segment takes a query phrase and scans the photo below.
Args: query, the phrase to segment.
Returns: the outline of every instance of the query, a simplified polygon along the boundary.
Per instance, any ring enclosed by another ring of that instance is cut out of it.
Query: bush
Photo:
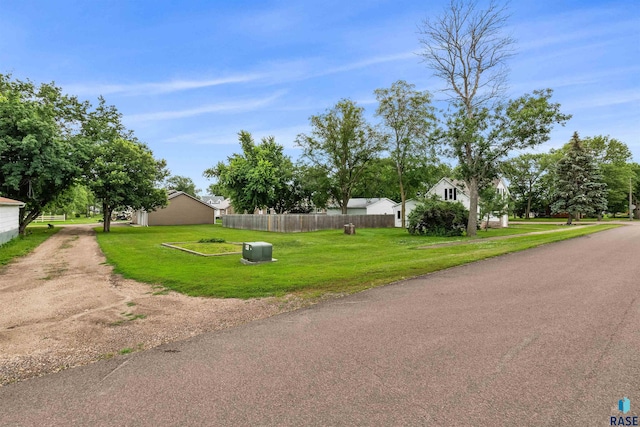
[[[446,202],[437,197],[434,197],[426,199],[413,210],[409,215],[409,223],[408,230],[410,234],[418,235],[439,236],[462,236],[466,229],[469,212],[460,202]]]
[[[225,239],[219,238],[203,238],[198,241],[198,243],[225,243]]]

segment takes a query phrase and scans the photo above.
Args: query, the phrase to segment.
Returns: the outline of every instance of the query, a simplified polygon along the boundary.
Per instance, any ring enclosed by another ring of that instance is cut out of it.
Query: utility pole
[[[633,221],[633,210],[635,207],[632,203],[632,179],[630,176],[629,185],[629,220],[632,221]]]

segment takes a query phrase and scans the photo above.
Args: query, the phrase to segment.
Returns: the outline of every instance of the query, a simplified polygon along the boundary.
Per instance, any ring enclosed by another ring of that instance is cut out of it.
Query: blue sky
[[[373,91],[403,79],[443,100],[442,85],[421,62],[417,28],[424,18],[440,14],[447,0],[291,1],[54,1],[0,0],[0,73],[11,73],[15,78],[56,83],[66,91],[94,103],[100,94],[123,113],[125,124],[161,158],[165,158],[172,173],[191,177],[202,190],[210,183],[201,173],[238,150],[237,131],[249,130],[256,139],[272,134],[294,160],[301,154],[294,141],[297,134],[310,131],[308,118],[333,106],[340,98],[351,98],[364,107],[372,123],[376,106]],[[511,2],[508,32],[517,40],[516,55],[510,61],[509,97],[514,98],[537,89],[551,87],[564,112],[574,115],[565,127],[555,127],[550,141],[536,151],[562,146],[576,130],[582,136],[609,135],[626,143],[640,162],[640,4],[635,0],[618,1],[524,0]]]

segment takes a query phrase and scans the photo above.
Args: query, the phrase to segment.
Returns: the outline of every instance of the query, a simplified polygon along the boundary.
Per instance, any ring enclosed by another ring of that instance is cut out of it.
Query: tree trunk
[[[401,206],[401,226],[404,230],[406,227],[406,222],[405,218],[406,210],[406,193],[405,193],[401,175],[400,174],[399,184],[400,184]]]
[[[478,183],[476,178],[471,178],[467,184],[469,187],[469,192],[470,202],[469,215],[467,229],[467,236],[471,237],[477,235],[477,227],[478,215],[477,211],[478,205]]]
[[[22,236],[26,236],[26,229],[29,224],[42,213],[38,210],[29,212],[29,214],[25,215],[25,208],[20,208],[19,218],[20,216],[19,225],[19,234]]]
[[[571,213],[569,213],[569,215],[566,225],[572,225],[573,214]]]
[[[110,232],[111,212],[111,208],[108,204],[103,202],[103,232],[107,233]]]
[[[528,199],[525,215],[525,217],[527,220],[530,219],[530,211],[532,200],[532,198],[531,193]]]

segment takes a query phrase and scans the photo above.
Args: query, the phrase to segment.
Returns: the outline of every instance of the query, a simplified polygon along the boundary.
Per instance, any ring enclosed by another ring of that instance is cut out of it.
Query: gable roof
[[[3,197],[0,197],[0,205],[3,205],[16,206],[22,207],[26,204],[23,202],[19,201]]]
[[[170,193],[169,193],[167,199],[171,200],[180,196],[185,196],[211,209],[215,209],[215,207],[207,203],[184,192],[180,191],[174,191]]]
[[[200,197],[201,200],[207,203],[211,203],[216,204],[220,203],[226,199],[222,196],[218,196],[214,195],[212,196],[204,196]]]

